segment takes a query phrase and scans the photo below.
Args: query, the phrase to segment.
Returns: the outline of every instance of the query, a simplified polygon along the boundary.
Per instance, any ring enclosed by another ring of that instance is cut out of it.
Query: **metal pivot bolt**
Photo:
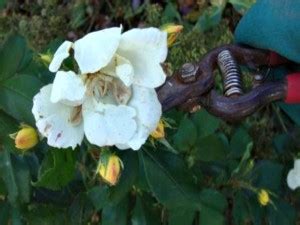
[[[226,97],[234,96],[243,94],[242,87],[241,74],[239,66],[229,50],[222,50],[218,55],[218,64],[223,76],[223,81],[224,93]]]
[[[194,82],[196,81],[196,77],[197,67],[192,63],[185,63],[180,70],[180,74],[181,78],[184,83],[189,83]]]

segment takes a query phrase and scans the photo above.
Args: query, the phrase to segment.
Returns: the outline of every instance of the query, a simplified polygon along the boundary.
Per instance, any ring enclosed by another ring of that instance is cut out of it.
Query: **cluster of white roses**
[[[137,150],[144,144],[149,135],[156,127],[162,114],[161,106],[154,88],[158,87],[165,82],[166,76],[161,66],[167,56],[167,33],[155,28],[133,29],[123,33],[121,27],[114,27],[90,33],[75,42],[65,41],[57,50],[49,67],[50,72],[56,72],[54,82],[41,88],[40,92],[34,97],[32,111],[36,121],[36,125],[40,133],[47,138],[47,142],[51,146],[60,148],[75,147],[80,144],[85,136],[89,142],[98,146],[116,146],[120,149],[130,148]],[[61,63],[70,56],[71,49],[74,54],[74,58],[79,68],[79,72],[61,70]]]

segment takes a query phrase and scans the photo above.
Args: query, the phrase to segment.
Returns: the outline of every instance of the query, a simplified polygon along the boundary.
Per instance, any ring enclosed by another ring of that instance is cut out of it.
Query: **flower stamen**
[[[85,79],[85,84],[87,88],[87,95],[89,96],[93,96],[98,102],[105,96],[110,92],[114,97],[117,103],[119,104],[126,105],[130,99],[132,94],[132,92],[131,88],[126,86],[122,81],[117,78],[110,76],[99,71],[99,72],[92,74],[88,74],[86,78]]]
[[[81,105],[79,106],[74,107],[71,113],[70,118],[70,122],[75,126],[79,125],[81,123],[82,119],[82,107]]]
[[[132,91],[130,87],[128,87],[125,85],[119,80],[115,79],[114,83],[113,81],[112,90],[113,96],[114,96],[117,103],[119,104],[126,105],[130,99],[132,94]]]

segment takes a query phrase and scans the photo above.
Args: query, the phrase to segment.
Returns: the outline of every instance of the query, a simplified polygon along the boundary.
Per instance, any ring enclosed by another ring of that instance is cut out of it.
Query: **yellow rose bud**
[[[38,143],[39,139],[37,131],[32,127],[27,125],[22,124],[21,127],[21,129],[17,132],[13,134],[10,134],[10,137],[15,140],[15,147],[21,150],[27,150],[33,147]]]
[[[267,204],[271,201],[270,200],[269,194],[266,190],[262,189],[258,192],[258,200],[261,205],[264,206],[269,205]]]
[[[42,62],[47,66],[51,63],[53,57],[52,56],[49,52],[48,54],[39,54],[39,56]]]
[[[167,32],[168,36],[167,39],[168,47],[169,47],[174,44],[174,43],[178,36],[181,32],[183,30],[183,26],[181,25],[170,24],[166,24],[161,27],[161,30]]]
[[[155,139],[160,139],[165,137],[165,133],[164,128],[165,126],[163,120],[160,120],[156,129],[150,134],[152,138],[153,137]]]
[[[112,186],[116,185],[119,179],[121,172],[122,167],[123,169],[123,165],[121,159],[117,156],[110,153],[105,152],[104,154],[100,156],[100,162],[98,166],[98,172],[101,177],[104,181],[105,182]]]

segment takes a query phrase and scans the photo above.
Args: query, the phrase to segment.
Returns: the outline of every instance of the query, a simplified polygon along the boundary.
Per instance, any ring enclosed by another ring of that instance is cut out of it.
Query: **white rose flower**
[[[298,159],[294,161],[294,168],[289,171],[287,178],[287,183],[290,189],[294,190],[298,187],[300,187],[300,159]]]
[[[114,145],[121,149],[131,148],[137,150],[144,144],[150,134],[156,127],[162,114],[161,106],[154,88],[158,87],[165,82],[166,76],[160,64],[165,61],[167,54],[167,34],[155,28],[133,29],[121,34],[121,28],[110,28],[90,33],[75,42],[65,41],[57,50],[48,69],[56,74],[53,84],[45,85],[34,98],[32,111],[36,121],[36,125],[42,135],[46,137],[49,145],[60,148],[75,147],[81,143],[85,135],[89,142],[98,146],[110,146]],[[70,49],[73,49],[75,59],[79,68],[78,74],[72,71],[67,72],[59,70],[64,59],[70,56]]]

